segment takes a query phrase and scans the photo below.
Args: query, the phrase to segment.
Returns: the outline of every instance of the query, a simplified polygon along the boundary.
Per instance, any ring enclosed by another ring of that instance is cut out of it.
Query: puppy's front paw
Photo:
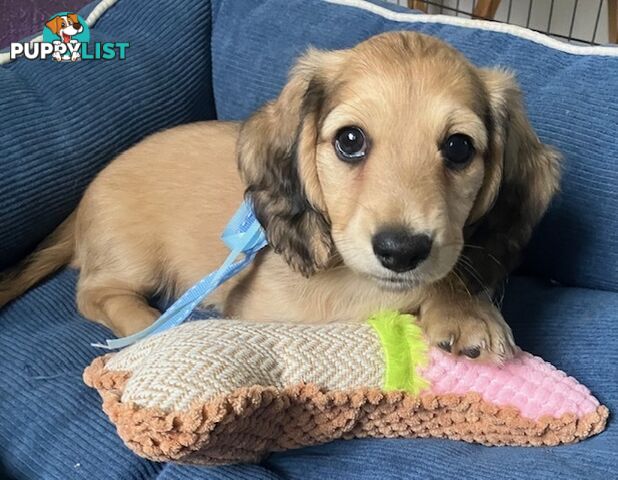
[[[515,345],[511,329],[505,321],[501,313],[494,305],[487,301],[469,299],[461,304],[433,303],[420,310],[420,321],[431,344],[455,355],[463,355],[469,358],[500,364],[514,355]]]

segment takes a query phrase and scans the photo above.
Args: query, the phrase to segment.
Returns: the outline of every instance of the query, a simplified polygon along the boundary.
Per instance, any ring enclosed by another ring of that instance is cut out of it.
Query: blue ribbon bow
[[[255,216],[249,203],[245,201],[231,219],[221,236],[222,239],[231,251],[224,263],[215,271],[208,275],[188,290],[177,300],[149,327],[133,335],[116,339],[107,339],[104,344],[91,344],[94,346],[107,349],[116,349],[123,348],[153,334],[159,333],[184,322],[202,300],[224,282],[238,273],[251,263],[258,251],[267,245],[265,233]],[[241,253],[245,255],[241,260],[235,261]]]

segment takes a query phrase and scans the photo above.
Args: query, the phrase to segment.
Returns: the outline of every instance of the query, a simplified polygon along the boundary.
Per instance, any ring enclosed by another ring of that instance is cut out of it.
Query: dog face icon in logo
[[[54,49],[53,59],[57,61],[77,61],[82,59],[80,54],[81,44],[89,41],[90,34],[88,26],[81,17],[74,13],[64,12],[55,15],[46,22],[43,34],[43,42],[52,43],[58,47]]]

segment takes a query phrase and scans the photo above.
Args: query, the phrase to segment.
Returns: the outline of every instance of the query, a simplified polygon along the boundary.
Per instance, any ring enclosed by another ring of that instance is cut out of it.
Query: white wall
[[[596,37],[596,43],[607,43],[608,35],[607,0],[579,0],[575,17],[572,36],[588,40],[592,39],[599,5],[602,1],[602,5]],[[530,5],[532,1],[532,7],[530,19],[530,28],[542,31],[547,31],[550,10],[552,0],[511,0],[511,18],[510,23],[526,26]],[[576,0],[554,0],[551,27],[550,32],[568,36]],[[471,11],[475,0],[442,0],[444,7],[455,7],[459,4],[459,10]],[[509,5],[509,0],[502,0],[495,18],[500,21],[506,21]],[[429,6],[429,13],[440,13],[440,7]],[[397,3],[401,5],[407,5],[407,0],[387,0],[393,3]],[[455,14],[445,9],[444,14]],[[435,3],[441,3],[441,0],[431,0]]]

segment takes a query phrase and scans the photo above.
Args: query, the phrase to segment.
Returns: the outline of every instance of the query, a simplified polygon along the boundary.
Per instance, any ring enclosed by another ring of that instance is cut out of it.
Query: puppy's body
[[[76,213],[74,266],[81,269],[78,298],[79,306],[86,316],[112,324],[115,330],[125,334],[142,327],[134,324],[134,319],[143,317],[127,310],[118,325],[112,322],[119,315],[109,314],[98,305],[117,289],[126,289],[129,296],[132,290],[145,298],[159,291],[169,296],[179,295],[221,264],[229,252],[219,236],[242,201],[245,188],[239,177],[235,155],[239,124],[219,122],[202,122],[178,127],[153,135],[121,155],[104,170],[89,187]],[[342,267],[318,273],[308,278],[293,272],[282,258],[267,247],[245,273],[227,282],[206,301],[219,305],[225,315],[249,320],[318,322],[365,319],[378,308],[417,308],[419,300],[408,292],[385,292],[370,279],[361,277]],[[159,312],[151,312],[154,319]]]
[[[159,313],[148,309],[148,314],[136,315],[131,297],[135,293],[140,304],[149,296],[155,293],[170,295],[181,293],[218,266],[225,257],[226,248],[220,240],[220,233],[242,200],[244,190],[237,173],[235,154],[238,125],[232,123],[210,122],[182,126],[153,135],[121,155],[100,173],[88,189],[76,213],[74,265],[81,269],[78,291],[78,305],[85,316],[110,324],[117,331],[124,334],[147,326]],[[118,302],[108,300],[126,289],[126,296],[120,296]],[[120,316],[123,320],[118,323],[113,321]],[[122,313],[111,311],[121,309]]]
[[[87,190],[78,208],[69,220],[71,265],[80,269],[77,300],[81,312],[87,317],[109,325],[117,333],[125,335],[147,327],[160,313],[147,305],[147,297],[157,293],[172,296],[180,294],[220,265],[229,252],[219,236],[242,201],[245,189],[239,177],[234,153],[240,124],[212,121],[180,126],[151,136],[121,155],[97,176]],[[226,316],[258,321],[287,321],[318,322],[365,319],[379,308],[407,308],[419,302],[410,292],[383,292],[372,280],[360,277],[346,268],[334,269],[306,278],[292,271],[281,257],[267,247],[245,273],[227,282],[206,301],[221,308]]]
[[[475,69],[457,52],[436,39],[408,32],[379,35],[347,51],[309,52],[294,69],[283,92],[244,123],[205,122],[175,128],[152,136],[122,154],[93,181],[76,211],[32,255],[0,281],[0,307],[67,262],[81,269],[77,297],[79,309],[87,318],[107,324],[122,336],[147,327],[160,313],[148,305],[148,297],[156,293],[178,295],[221,264],[228,252],[218,236],[247,194],[270,242],[244,274],[224,284],[207,302],[218,304],[225,315],[260,321],[361,321],[382,308],[418,313],[430,341],[455,354],[498,361],[510,356],[514,345],[510,330],[489,296],[516,262],[517,257],[558,186],[558,155],[539,141],[526,120],[514,80],[502,72]]]

